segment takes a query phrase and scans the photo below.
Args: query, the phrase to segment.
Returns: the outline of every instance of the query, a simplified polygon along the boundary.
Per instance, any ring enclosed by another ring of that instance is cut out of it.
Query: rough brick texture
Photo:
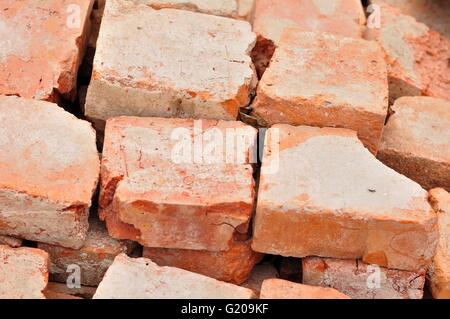
[[[305,284],[329,287],[336,289],[355,299],[422,299],[425,277],[423,273],[396,270],[379,267],[375,268],[360,261],[356,260],[343,260],[326,258],[308,257],[303,260],[303,281]]]
[[[394,114],[390,116],[385,128],[377,157],[384,163],[400,173],[414,180],[428,190],[435,187],[443,187],[450,191],[450,102],[446,100],[427,97],[402,97],[397,100],[391,108]]]
[[[171,9],[155,10],[146,5],[122,0],[109,0],[106,5],[95,56],[93,74],[87,95],[85,114],[101,128],[103,121],[111,117],[123,115],[139,116],[184,117],[235,120],[238,115],[239,108],[249,104],[250,96],[256,84],[256,77],[250,55],[256,39],[249,22],[181,10]]]
[[[263,282],[260,297],[262,299],[349,299],[351,298],[332,288],[328,288],[318,287],[295,283],[280,279],[268,279]]]
[[[96,188],[99,174],[99,160],[95,142],[95,133],[90,124],[77,118],[56,105],[48,102],[0,96],[0,181],[0,234],[74,248],[79,248],[83,245],[88,227],[88,211],[91,204],[91,197]]]
[[[59,94],[71,99],[75,98],[77,72],[83,56],[89,33],[87,27],[94,0],[71,0],[45,1],[25,0],[21,1],[11,0],[2,0],[0,4],[0,95],[17,95],[22,97],[53,101],[59,100]]]
[[[0,299],[45,299],[43,292],[48,282],[48,256],[46,252],[32,248],[14,248],[4,245],[0,245]]]
[[[441,299],[450,299],[450,194],[443,189],[434,189],[430,191],[430,200],[434,208],[438,215],[440,238],[436,254],[434,257],[433,262],[428,271],[428,279],[431,292],[434,298]]]
[[[23,240],[18,238],[7,236],[0,235],[0,245],[8,245],[8,246],[16,248],[22,246],[23,242]]]
[[[256,99],[252,105],[254,110],[253,114],[259,119],[261,125],[268,126],[279,123],[325,127],[340,127],[358,131],[358,136],[372,152],[376,153],[388,108],[388,87],[386,77],[386,68],[382,52],[377,44],[360,39],[344,38],[322,33],[302,32],[296,29],[286,29],[270,66],[265,73],[258,87]]]
[[[299,257],[314,256],[354,259],[363,258],[365,262],[397,269],[412,270],[424,270],[434,255],[438,239],[437,218],[427,201],[428,194],[419,185],[382,164],[361,144],[353,131],[341,129],[305,127],[294,127],[287,125],[275,125],[267,133],[262,165],[252,248],[257,251],[278,255]],[[273,142],[274,138],[274,133],[279,135],[279,143]]]
[[[150,299],[244,299],[253,298],[254,294],[251,290],[220,281],[201,275],[177,268],[169,267],[159,267],[149,259],[144,258],[134,259],[128,258],[126,255],[122,254],[117,256],[114,262],[107,272],[103,280],[100,284],[94,296],[94,299],[108,299],[113,298],[130,299],[141,298]]]

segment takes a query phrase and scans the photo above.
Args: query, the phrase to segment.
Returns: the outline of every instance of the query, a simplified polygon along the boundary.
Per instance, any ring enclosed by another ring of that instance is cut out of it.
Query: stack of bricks
[[[409,0],[370,0],[365,8],[360,0],[62,0],[45,2],[4,0],[0,5],[0,284],[0,298],[98,299],[115,298],[370,299],[387,298],[422,299],[426,285],[434,298],[450,298],[450,110],[449,29],[444,20],[450,6],[440,2],[421,7]]]

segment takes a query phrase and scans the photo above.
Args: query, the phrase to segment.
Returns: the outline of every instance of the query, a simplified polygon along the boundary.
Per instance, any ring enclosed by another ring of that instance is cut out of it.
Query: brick
[[[93,4],[93,0],[77,0],[43,1],[27,0],[21,1],[5,0],[0,3],[0,95],[17,95],[22,97],[53,101],[59,100],[60,95],[73,100],[76,95],[76,81],[78,68],[82,60],[88,36],[88,21]],[[79,8],[79,26],[77,22],[77,12]]]
[[[23,243],[23,241],[22,239],[13,237],[0,235],[0,245],[7,245],[14,248],[21,247]]]
[[[263,282],[267,279],[278,278],[279,276],[277,269],[271,264],[265,263],[263,264],[257,265],[254,267],[250,276],[241,286],[247,288],[251,289],[255,294],[255,295],[259,297],[261,289]]]
[[[365,16],[363,8],[359,0],[329,0],[325,1],[311,0],[285,0],[281,1],[273,0],[257,0],[256,5],[253,22],[253,29],[258,37],[257,43],[252,54],[259,76],[262,76],[273,54],[274,49],[280,43],[280,39],[284,29],[289,28],[297,28],[303,31],[314,31],[327,32],[353,38],[361,38],[365,21]]]
[[[384,163],[400,173],[412,179],[428,190],[435,187],[443,187],[450,191],[450,130],[450,101],[428,97],[402,97],[397,100],[391,108],[394,114],[390,116],[385,128],[377,157]]]
[[[256,130],[240,122],[206,120],[150,118],[122,117],[108,120],[106,127],[102,163],[100,199],[100,217],[107,222],[109,232],[114,238],[135,240],[147,247],[219,251],[228,250],[233,237],[247,237],[248,229],[253,207],[254,193],[253,169],[248,163],[252,157],[250,153],[256,140]],[[248,147],[238,148],[228,164],[224,164],[225,158],[222,148],[210,150],[213,157],[196,158],[207,154],[205,145],[204,153],[193,151],[188,153],[195,156],[188,159],[173,156],[182,136],[192,148],[198,143],[202,144],[213,131],[224,137],[231,129],[232,137],[222,141],[224,146],[229,140],[234,140],[237,146],[241,136]]]
[[[217,279],[221,281],[230,282],[239,285],[248,279],[254,266],[262,259],[263,255],[252,251],[250,245],[250,241],[240,242],[236,242],[231,243],[231,247],[228,251],[213,252],[202,250],[168,249],[166,248],[152,248],[144,247],[143,253],[143,257],[150,259],[160,266],[169,266],[183,269]]]
[[[91,299],[95,293],[96,289],[95,287],[84,286],[69,288],[66,283],[49,282],[45,290],[44,289],[44,293],[48,299],[71,299],[75,298],[84,299]],[[68,296],[74,297],[72,298]]]
[[[82,248],[76,250],[48,244],[38,243],[38,248],[47,252],[50,257],[50,280],[65,283],[72,272],[67,272],[69,265],[78,265],[80,268],[81,280],[81,284],[87,286],[98,286],[107,270],[117,255],[121,253],[131,254],[136,246],[135,243],[128,241],[120,241],[110,237],[103,223],[96,219],[91,218],[89,222],[89,228],[85,242]]]
[[[450,299],[450,194],[443,189],[438,189],[430,190],[430,200],[434,208],[438,215],[440,238],[436,254],[430,267],[427,275],[431,292],[435,299]]]
[[[377,41],[386,53],[386,60],[388,64],[389,91],[391,104],[399,97],[423,95],[441,98],[450,99],[450,67],[447,62],[450,57],[450,40],[431,30],[424,24],[416,21],[413,17],[402,14],[392,7],[385,5],[381,5],[381,28],[368,28],[365,38]]]
[[[95,133],[89,123],[78,119],[55,104],[47,102],[13,97],[0,96],[0,168],[0,234],[72,248],[79,248],[83,245],[88,226],[88,217],[91,198],[96,189],[99,173],[99,160],[95,142]]]
[[[232,18],[238,18],[248,20],[251,18],[252,9],[255,5],[255,0],[224,0],[220,1],[212,0],[138,0],[138,2],[146,4],[151,7],[158,10],[167,8],[174,9],[179,9],[186,10],[208,14]]]
[[[14,248],[4,245],[0,245],[0,299],[45,299],[43,292],[48,282],[48,255],[43,251],[32,248]]]
[[[107,272],[103,280],[100,284],[94,296],[94,299],[108,299],[112,298],[131,299],[236,299],[246,299],[253,298],[254,294],[251,290],[227,283],[222,282],[205,276],[180,269],[172,267],[159,267],[149,259],[144,258],[132,259],[123,254],[117,256],[114,262]]]
[[[338,290],[354,299],[422,299],[425,277],[423,273],[419,273],[407,271],[402,271],[372,266],[364,263],[358,260],[343,260],[327,258],[308,257],[303,260],[303,282],[306,284],[319,286],[330,287]]]
[[[295,125],[306,125],[324,127],[338,127],[351,129],[358,132],[358,136],[372,152],[376,153],[387,113],[388,103],[388,89],[386,75],[386,68],[382,52],[376,43],[359,39],[345,38],[323,33],[301,32],[297,29],[286,29],[270,66],[265,73],[258,87],[257,96],[253,104],[253,114],[259,119],[262,126],[269,126],[279,123]]]
[[[306,127],[294,127],[287,125],[274,125],[267,133],[262,164],[252,246],[253,250],[270,254],[295,257],[316,256],[349,259],[363,258],[365,262],[402,270],[424,270],[434,255],[438,239],[437,218],[427,201],[428,194],[419,185],[382,164],[362,145],[353,131],[341,129]]]
[[[260,298],[263,299],[351,299],[347,296],[334,289],[330,288],[317,287],[296,283],[295,283],[280,279],[268,279],[263,282],[261,292]]]
[[[256,38],[248,22],[174,9],[155,10],[146,5],[122,0],[110,0],[106,4],[95,56],[93,74],[87,97],[85,113],[87,117],[95,121],[104,121],[109,118],[121,115],[196,118],[235,120],[238,115],[239,108],[249,105],[251,95],[256,85],[256,76],[250,56]]]
[[[423,1],[411,0],[369,0],[373,4],[386,4],[394,7],[404,14],[412,16],[418,21],[425,24],[432,29],[440,33],[450,39],[450,25],[448,22],[448,18],[450,15],[450,3],[444,0],[439,1],[427,0]]]

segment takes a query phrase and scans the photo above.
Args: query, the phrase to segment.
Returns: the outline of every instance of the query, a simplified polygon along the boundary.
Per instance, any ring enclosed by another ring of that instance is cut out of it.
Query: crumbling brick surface
[[[95,142],[95,133],[88,122],[80,120],[56,105],[48,102],[12,97],[0,96],[0,168],[0,234],[74,248],[79,248],[83,245],[88,226],[88,211],[91,204],[91,198],[96,188],[99,175],[99,160]]]
[[[386,60],[388,64],[390,99],[392,104],[398,97],[423,95],[441,98],[450,99],[450,67],[448,61],[450,57],[450,40],[431,30],[424,24],[416,21],[413,17],[402,14],[395,8],[385,5],[381,5],[381,28],[368,28],[365,38],[377,41],[386,53]]]
[[[41,250],[32,248],[14,248],[4,245],[0,245],[0,299],[45,299],[43,292],[48,282],[48,257],[47,253]]]
[[[109,120],[106,127],[102,163],[100,199],[101,218],[106,220],[110,234],[116,238],[135,240],[147,247],[173,248],[218,251],[228,250],[232,241],[235,236],[247,236],[253,208],[254,194],[253,168],[248,163],[251,157],[250,151],[256,139],[256,131],[240,122],[210,121],[201,121],[202,130],[198,131],[195,121],[188,119],[169,119],[124,117]],[[210,150],[212,154],[219,154],[210,158],[212,163],[205,163],[200,150],[189,152],[188,158],[177,158],[172,152],[181,141],[185,141],[183,145],[194,146],[194,139],[188,140],[195,135],[201,141],[213,131],[222,136],[230,129],[237,144],[238,136],[245,137],[247,147],[237,149],[233,162],[229,164],[224,163],[224,152],[223,148]],[[189,161],[200,160],[198,164]]]
[[[71,273],[70,265],[76,265],[80,268],[80,284],[88,286],[98,286],[102,279],[106,271],[118,254],[123,253],[131,254],[136,246],[135,243],[128,241],[120,241],[110,237],[103,223],[96,219],[89,219],[89,229],[83,247],[79,249],[72,249],[48,244],[38,243],[38,247],[48,253],[50,257],[50,280],[65,283]]]
[[[318,287],[295,283],[280,279],[268,279],[263,282],[261,290],[260,298],[263,299],[351,299],[348,296],[332,288],[328,288]]]
[[[279,143],[266,143],[263,157],[252,247],[256,251],[277,255],[298,257],[313,256],[344,258],[363,258],[365,262],[396,269],[413,270],[424,270],[432,260],[438,240],[437,217],[427,201],[428,194],[419,185],[382,164],[364,147],[352,131],[341,129],[305,127],[294,127],[287,125],[276,125],[268,130],[266,141],[272,140],[275,133],[279,135]]]
[[[53,101],[57,101],[60,95],[73,100],[76,93],[76,81],[78,68],[81,63],[88,37],[89,31],[87,27],[90,14],[94,0],[73,0],[45,1],[25,0],[21,1],[11,0],[1,0],[0,8],[0,95],[17,95],[22,97]]]
[[[358,260],[349,260],[325,258],[309,257],[303,260],[303,283],[310,285],[329,287],[336,289],[355,299],[422,299],[425,281],[425,277],[424,273],[420,273],[407,271],[401,271],[368,265]]]
[[[440,237],[438,247],[431,266],[429,268],[427,276],[428,276],[429,284],[431,292],[434,298],[439,299],[450,299],[450,196],[448,192],[443,189],[439,188],[430,191],[430,200],[434,208],[438,215]]]
[[[162,299],[244,299],[254,298],[254,294],[251,290],[228,283],[223,282],[198,274],[172,267],[159,267],[149,259],[144,258],[132,259],[123,254],[116,257],[114,262],[107,272],[103,280],[100,284],[94,296],[94,299],[116,298],[131,299],[135,298]]]
[[[215,252],[195,250],[156,248],[150,248],[144,247],[143,256],[150,259],[160,266],[168,266],[180,268],[194,272],[223,281],[240,285],[249,278],[253,268],[262,258],[263,254],[252,251],[249,240],[244,242],[233,242],[229,250],[225,251]]]
[[[450,191],[450,102],[447,100],[428,97],[402,97],[397,100],[391,108],[393,112],[389,119],[385,128],[377,157],[384,163],[400,173],[414,180],[428,190],[435,187],[443,187]]]
[[[264,127],[279,123],[325,127],[340,127],[355,130],[362,141],[372,152],[376,153],[387,113],[388,103],[388,89],[386,77],[386,67],[381,49],[374,43],[365,40],[340,37],[322,33],[302,32],[297,29],[289,29],[284,32],[271,64],[258,86],[256,99],[252,105],[254,114]]]
[[[249,22],[181,10],[171,9],[155,10],[144,4],[140,4],[130,1],[112,0],[107,2],[103,18],[94,61],[94,69],[86,100],[85,113],[88,118],[99,121],[104,121],[109,118],[122,115],[172,117],[188,117],[233,120],[237,119],[239,108],[249,105],[250,96],[256,84],[256,77],[250,55],[256,39]]]

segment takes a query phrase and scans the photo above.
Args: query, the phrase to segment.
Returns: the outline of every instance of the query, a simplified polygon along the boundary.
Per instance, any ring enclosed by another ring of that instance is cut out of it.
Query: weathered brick
[[[262,76],[273,54],[275,47],[280,43],[280,39],[284,29],[294,27],[304,31],[312,31],[327,32],[353,38],[361,38],[365,21],[365,15],[360,0],[328,0],[324,1],[312,0],[285,0],[281,1],[275,0],[257,0],[256,5],[253,22],[253,29],[257,34],[258,38],[256,46],[252,53],[259,76]]]
[[[304,127],[294,127],[287,125],[274,125],[267,133],[262,165],[252,248],[256,251],[277,255],[298,257],[317,256],[350,259],[363,258],[365,262],[397,269],[412,270],[424,270],[431,261],[438,241],[437,217],[427,201],[428,194],[419,185],[382,164],[358,140],[355,132],[343,129]],[[267,142],[275,140],[274,136],[279,137],[279,143]]]
[[[303,281],[305,284],[328,287],[336,289],[355,299],[421,299],[423,295],[423,289],[425,281],[425,277],[423,273],[396,270],[379,267],[370,266],[358,260],[345,260],[326,258],[308,257],[303,260]]]
[[[0,234],[74,248],[79,248],[83,245],[88,226],[88,211],[91,204],[91,197],[96,188],[99,174],[99,160],[95,142],[95,133],[90,124],[79,119],[52,103],[13,97],[0,96],[0,177]]]
[[[251,13],[255,5],[255,0],[224,0],[220,1],[212,0],[135,0],[135,2],[146,4],[153,8],[158,10],[167,8],[174,9],[179,9],[186,10],[208,14],[226,17],[243,19],[248,20],[252,17]]]
[[[391,108],[394,114],[390,116],[383,133],[382,139],[377,157],[384,163],[400,173],[412,179],[428,190],[435,187],[443,187],[450,191],[450,101],[428,97],[402,97],[397,100]]]
[[[205,276],[180,269],[171,267],[159,267],[149,259],[144,258],[132,259],[123,254],[117,256],[99,286],[94,296],[94,299],[122,298],[127,299],[141,298],[152,299],[243,299],[253,298],[254,294],[251,290],[213,279]]]
[[[430,200],[434,208],[438,215],[440,238],[436,254],[434,257],[433,262],[428,271],[428,278],[430,289],[434,298],[439,299],[450,299],[450,194],[443,189],[434,189],[430,191]]]
[[[146,5],[122,0],[110,0],[106,4],[96,51],[92,79],[89,87],[85,109],[86,116],[96,122],[120,115],[197,118],[236,120],[239,108],[248,105],[256,83],[256,77],[250,55],[256,39],[249,22],[174,9],[155,10]]]
[[[81,281],[81,285],[92,286],[97,286],[101,281],[104,275],[116,256],[121,253],[131,254],[136,245],[130,241],[120,241],[110,237],[103,223],[97,219],[91,218],[89,221],[89,228],[85,242],[82,248],[76,250],[48,244],[38,243],[38,248],[47,252],[50,257],[50,280],[65,283],[71,273],[68,269],[70,265],[76,265],[80,267]]]
[[[311,286],[292,282],[280,279],[268,279],[263,282],[260,297],[262,299],[351,299],[348,296],[336,290],[331,288],[327,288]]]
[[[450,40],[431,30],[424,24],[417,22],[413,17],[399,13],[397,9],[386,5],[381,5],[381,28],[368,28],[365,37],[378,42],[385,51],[388,65],[389,89],[390,100],[392,104],[397,98],[404,96],[413,96],[422,95],[450,99],[450,67],[448,63],[450,56]]]
[[[45,299],[43,292],[48,282],[48,256],[46,252],[32,248],[14,248],[4,245],[0,245],[0,299]]]
[[[189,119],[143,118],[123,117],[107,120],[102,161],[100,200],[100,217],[106,220],[109,232],[113,237],[138,241],[144,246],[151,247],[222,251],[227,249],[235,236],[247,236],[248,229],[253,207],[254,193],[254,184],[251,165],[247,164],[251,157],[250,151],[256,140],[256,130],[240,122],[205,120],[200,122]],[[222,143],[215,143],[211,153],[216,155],[208,159],[202,151],[196,152],[194,148],[212,136],[212,131],[225,138],[227,132],[231,132],[232,139],[228,138]],[[241,137],[245,138],[247,147],[238,147],[229,164],[225,164],[224,145],[231,140],[238,141]],[[177,158],[174,154],[181,140],[183,146],[192,146],[188,158]]]
[[[258,87],[256,99],[253,104],[254,114],[263,126],[270,126],[277,123],[326,127],[341,127],[358,131],[358,136],[372,152],[376,153],[387,113],[388,103],[388,87],[386,75],[386,67],[381,50],[377,44],[366,40],[346,38],[323,33],[301,32],[296,29],[286,29],[270,66],[265,73]]]
[[[240,285],[249,278],[254,266],[262,259],[263,255],[252,251],[250,245],[250,241],[240,242],[236,241],[231,244],[231,248],[226,251],[214,252],[198,250],[155,248],[144,247],[143,253],[143,257],[150,259],[160,266],[167,266],[179,268],[204,275],[222,281],[229,282]]]
[[[263,282],[267,279],[278,278],[279,276],[277,269],[273,265],[268,263],[263,263],[265,264],[256,265],[253,269],[250,276],[241,286],[247,288],[251,289],[255,294],[255,295],[259,297],[261,289]]]
[[[21,1],[11,0],[2,0],[0,6],[0,95],[18,95],[22,97],[53,101],[57,101],[60,95],[73,99],[76,94],[76,86],[77,72],[83,56],[88,36],[88,21],[94,0],[73,0],[45,1],[25,0]]]
[[[23,240],[22,239],[13,237],[0,235],[0,245],[8,245],[8,246],[16,248],[22,246],[23,242]]]
[[[412,16],[418,21],[423,23],[432,29],[440,33],[450,39],[450,25],[448,22],[448,18],[450,15],[450,3],[446,0],[423,0],[419,1],[415,0],[370,0],[370,4],[386,4],[395,7],[404,14]]]

